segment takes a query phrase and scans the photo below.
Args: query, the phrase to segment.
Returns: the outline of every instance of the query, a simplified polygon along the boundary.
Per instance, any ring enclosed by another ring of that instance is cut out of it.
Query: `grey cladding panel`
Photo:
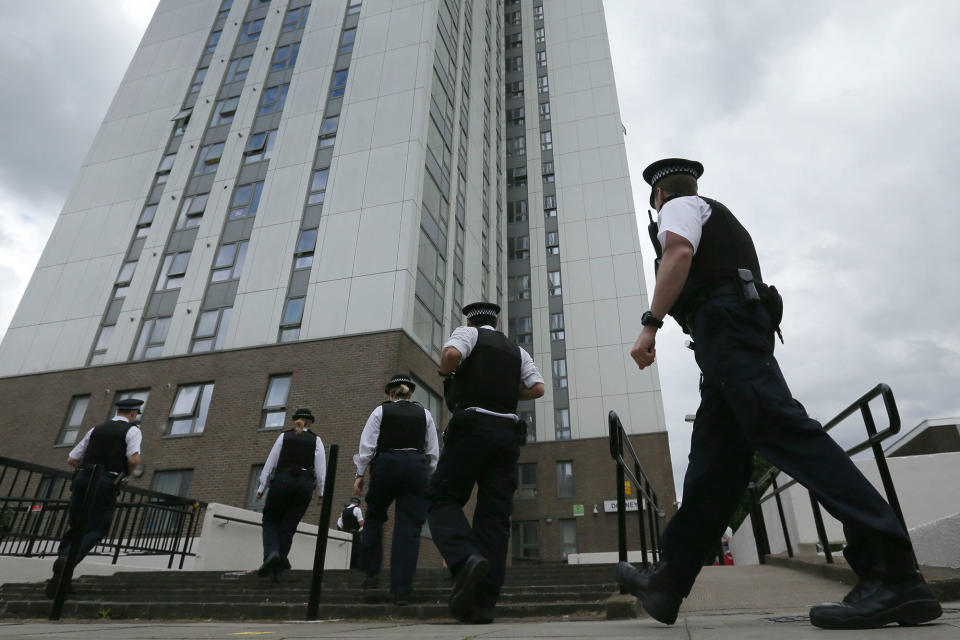
[[[157,313],[158,318],[172,315],[175,309],[179,293],[179,289],[171,291],[168,291],[161,294],[159,296],[155,295],[154,298],[158,298]]]
[[[251,131],[265,131],[278,128],[282,114],[279,112],[256,117]]]
[[[284,33],[282,33],[278,40],[277,45],[279,47],[298,42],[302,39],[303,32],[302,28]]]
[[[269,160],[266,160],[243,165],[237,179],[237,184],[241,185],[259,181],[265,179],[269,166]]]
[[[235,298],[239,280],[231,280],[231,281],[212,283],[208,288],[206,297],[203,304],[203,310],[214,309],[232,305]]]
[[[244,22],[248,22],[254,20],[266,17],[270,7],[268,3],[268,5],[262,7],[252,8],[248,11],[244,19]]]
[[[203,193],[209,193],[213,185],[215,177],[215,173],[212,173],[191,178],[187,185],[184,195],[193,195]]]
[[[342,97],[337,97],[329,100],[325,109],[324,113],[324,117],[329,117],[341,114],[342,102]]]
[[[124,299],[113,299],[108,308],[103,321],[105,325],[111,325],[116,324],[118,318],[121,311]]]
[[[182,141],[182,135],[171,138],[164,154],[169,154],[178,152],[180,145]]]
[[[203,55],[198,64],[198,68],[209,67],[213,59],[213,52],[207,53]]]
[[[290,82],[291,80],[294,69],[293,68],[289,68],[274,72],[273,72],[268,75],[267,80],[263,86],[267,87],[273,86]]]
[[[322,148],[318,150],[315,163],[315,169],[329,167],[331,163],[333,152],[333,147],[329,147],[325,148]]]
[[[346,29],[352,28],[357,26],[359,21],[359,13],[355,13],[346,17],[344,21],[343,28]]]
[[[133,241],[128,252],[127,259],[138,259],[142,251],[145,242],[145,238],[138,238]]]
[[[165,184],[158,184],[153,187],[147,199],[147,203],[158,203],[162,195]]]
[[[194,107],[199,95],[199,92],[195,92],[189,94],[183,104],[184,109]]]
[[[550,313],[559,313],[563,312],[563,305],[562,296],[548,296],[548,308]]]
[[[253,55],[256,49],[257,42],[250,42],[246,43],[238,44],[235,49],[232,58],[237,58],[244,57],[248,55]]]
[[[218,100],[239,96],[242,92],[244,81],[237,81],[222,86],[218,94]]]
[[[319,226],[322,212],[322,204],[313,205],[306,208],[303,218],[302,227],[305,228],[314,228]]]
[[[218,126],[208,128],[204,136],[202,144],[206,145],[224,142],[227,138],[230,128],[230,123]]]
[[[307,268],[294,271],[291,280],[288,292],[288,297],[297,297],[306,295],[309,281],[310,269]]]
[[[567,388],[554,388],[553,392],[554,406],[556,408],[569,408],[569,392]]]

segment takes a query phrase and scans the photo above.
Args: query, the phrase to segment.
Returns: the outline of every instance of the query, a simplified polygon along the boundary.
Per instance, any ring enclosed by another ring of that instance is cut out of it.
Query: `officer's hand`
[[[318,496],[318,506],[322,506],[323,502],[323,495],[321,494],[319,495]]]
[[[631,356],[641,370],[651,365],[654,361],[656,356],[655,343],[655,332],[649,327],[645,327],[642,331],[630,352]]]
[[[359,496],[362,495],[363,490],[364,486],[364,477],[357,477],[354,484],[354,494]]]
[[[258,500],[262,498],[263,492],[258,490],[256,496]]]

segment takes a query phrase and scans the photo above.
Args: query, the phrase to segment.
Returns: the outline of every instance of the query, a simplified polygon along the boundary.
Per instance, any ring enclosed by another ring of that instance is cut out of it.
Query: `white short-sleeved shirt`
[[[478,341],[479,329],[475,327],[462,326],[455,329],[448,340],[443,344],[443,348],[452,347],[461,353],[461,362],[469,356]],[[545,383],[542,375],[531,357],[524,348],[520,348],[521,362],[521,382],[525,388],[530,388],[539,383]],[[502,414],[475,407],[468,409],[491,415],[519,420],[517,414]],[[485,330],[497,331],[494,327],[486,325],[479,328]]]
[[[358,521],[358,523],[363,521],[363,517],[362,512],[359,506],[354,506],[353,511],[353,515]],[[336,524],[338,528],[343,529],[343,513],[342,510]]]
[[[262,470],[260,477],[260,483],[258,489],[258,493],[263,493],[267,487],[270,479],[276,469],[283,444],[284,436],[286,432],[282,432],[277,438],[270,452]],[[314,462],[314,470],[317,490],[320,496],[323,496],[325,479],[326,465],[325,451],[320,437],[317,435],[316,440]]]
[[[125,437],[126,451],[126,456],[129,457],[140,453],[142,440],[142,432],[138,427],[133,426],[128,429]],[[68,454],[70,459],[81,461],[89,444],[90,437],[94,428],[90,428],[81,440]],[[127,418],[118,415],[111,420],[129,422]]]
[[[702,228],[709,219],[712,213],[712,209],[706,201],[698,196],[680,196],[670,200],[661,207],[658,223],[658,240],[662,248],[666,248],[666,235],[668,231],[683,237],[689,241],[693,247],[694,253],[696,253],[702,234]]]
[[[363,476],[369,464],[375,456],[379,437],[383,411],[382,405],[376,407],[371,413],[362,431],[358,453],[354,455],[353,460],[357,469],[357,476]],[[439,446],[435,422],[429,410],[424,409],[426,421],[426,431],[424,447],[424,454],[428,460],[430,473],[436,470],[439,454]]]

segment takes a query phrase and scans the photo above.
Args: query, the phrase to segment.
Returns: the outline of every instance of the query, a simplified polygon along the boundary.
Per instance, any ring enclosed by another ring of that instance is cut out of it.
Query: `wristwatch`
[[[663,321],[657,319],[653,316],[649,310],[642,314],[641,319],[641,325],[646,326],[651,326],[659,329],[663,327]]]

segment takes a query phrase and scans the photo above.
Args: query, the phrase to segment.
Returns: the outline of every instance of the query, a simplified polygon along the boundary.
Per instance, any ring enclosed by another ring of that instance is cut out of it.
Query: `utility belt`
[[[724,296],[738,296],[742,304],[749,306],[760,304],[766,308],[771,318],[771,327],[784,343],[780,326],[783,315],[783,299],[776,287],[754,280],[752,272],[748,269],[738,269],[737,279],[703,287],[696,291],[686,299],[677,304],[671,312],[677,319],[686,333],[692,335],[691,322],[698,308],[711,299]]]
[[[120,485],[127,477],[125,473],[102,470],[101,473],[101,477],[109,480],[114,488],[119,488]],[[89,476],[93,473],[95,467],[88,465],[79,467],[77,473],[78,475],[83,473]]]
[[[311,479],[315,479],[315,470],[296,465],[286,465],[278,470],[278,473],[285,473],[294,477],[305,477]]]
[[[472,410],[474,408],[464,409],[457,408],[443,433],[443,441],[446,443],[451,426],[453,426],[457,417],[461,419],[476,417],[493,420],[497,421],[497,425],[514,432],[516,436],[518,445],[523,447],[527,442],[527,424],[525,420],[521,418],[517,420],[508,417],[491,415],[483,412]],[[464,428],[463,424],[458,428]]]
[[[412,448],[391,448],[377,451],[376,455],[382,455],[388,453],[413,454],[424,455],[424,449]]]

